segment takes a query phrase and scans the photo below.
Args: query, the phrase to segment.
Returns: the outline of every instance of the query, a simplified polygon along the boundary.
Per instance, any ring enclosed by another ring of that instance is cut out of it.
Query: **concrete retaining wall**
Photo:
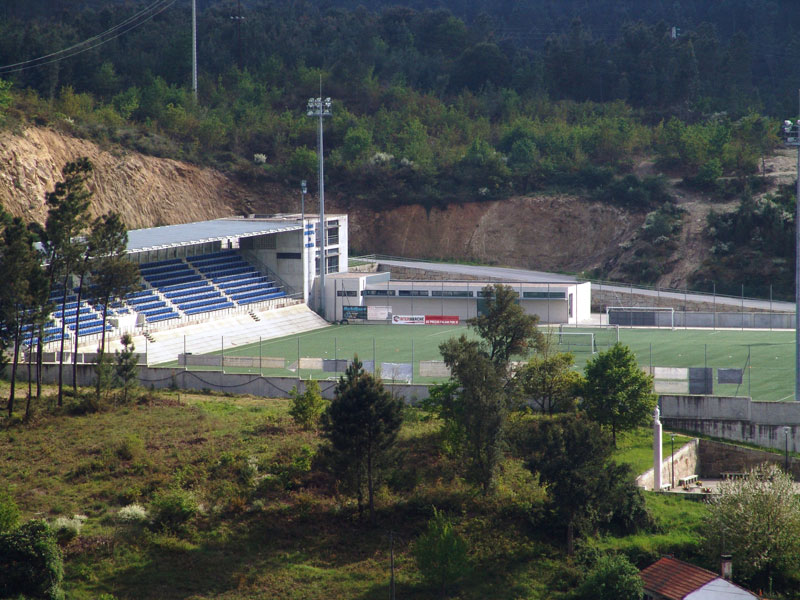
[[[296,378],[280,377],[264,377],[252,374],[236,374],[219,371],[188,371],[181,368],[160,368],[139,366],[139,384],[145,388],[162,389],[173,388],[198,391],[213,391],[276,398],[289,398],[292,387],[297,387],[300,392],[305,391],[305,382]],[[428,396],[428,386],[421,384],[394,384],[384,382],[385,389],[411,405]],[[78,385],[87,387],[93,384],[95,380],[94,365],[78,365]],[[43,381],[51,384],[57,382],[58,372],[58,365],[43,365],[42,373]],[[337,380],[318,380],[323,397],[332,400]],[[64,369],[64,385],[72,385],[72,369]],[[20,373],[21,378],[27,373]]]
[[[784,466],[786,459],[784,455],[708,440],[701,440],[698,452],[699,470],[698,475],[702,478],[722,478],[724,473],[744,473],[766,462]],[[789,456],[788,466],[793,478],[798,479],[800,475],[800,462]]]
[[[754,402],[748,397],[735,397],[672,395],[662,395],[659,401],[664,427],[692,432],[737,442],[743,442],[784,451],[788,441],[788,449],[792,452],[797,452],[800,447],[800,402]],[[785,430],[788,426],[788,439]]]
[[[178,354],[178,363],[183,366],[195,366],[220,367],[224,361],[224,366],[231,367],[254,368],[285,368],[285,358],[265,357],[234,356],[208,355]]]
[[[698,469],[698,440],[695,439],[676,450],[674,457],[668,457],[662,461],[661,469],[662,483],[672,483],[673,465],[674,463],[674,481],[676,487],[681,478],[696,474],[699,474]],[[652,468],[635,479],[638,486],[648,490],[652,490],[654,483],[654,469]]]

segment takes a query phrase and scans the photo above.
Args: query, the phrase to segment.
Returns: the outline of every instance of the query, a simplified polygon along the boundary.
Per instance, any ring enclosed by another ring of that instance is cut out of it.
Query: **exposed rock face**
[[[452,205],[445,210],[433,209],[428,214],[422,206],[404,206],[391,211],[378,213],[365,211],[350,215],[350,245],[359,250],[408,257],[455,259],[536,269],[578,271],[598,266],[620,251],[618,245],[631,237],[642,224],[643,215],[628,213],[620,209],[570,196],[536,196],[513,198],[501,201]]]
[[[468,260],[546,270],[578,271],[598,266],[620,252],[618,244],[630,238],[640,226],[644,216],[570,196],[537,196],[452,206],[427,212],[422,206],[405,206],[379,213],[363,207],[350,212],[350,246],[357,251],[412,257]],[[60,179],[64,163],[87,155],[96,167],[89,187],[94,191],[92,214],[97,215],[112,209],[121,213],[129,229],[195,221],[246,213],[299,212],[299,194],[277,185],[268,190],[250,189],[219,172],[180,161],[150,157],[115,146],[108,148],[49,129],[31,127],[18,134],[0,131],[0,202],[10,213],[43,223],[46,215],[45,195]],[[328,212],[340,211],[345,204],[330,197]],[[316,198],[308,197],[308,210],[316,210]]]
[[[187,222],[230,215],[240,211],[241,199],[247,197],[247,192],[216,171],[197,167],[184,162],[150,157],[116,147],[112,150],[101,149],[95,143],[67,136],[50,129],[28,128],[20,136],[5,132],[0,133],[0,201],[6,210],[25,219],[43,222],[46,215],[45,195],[62,178],[61,170],[66,163],[81,156],[89,157],[95,168],[89,187],[93,191],[92,214],[97,215],[113,209],[121,213],[130,229],[152,226]]]

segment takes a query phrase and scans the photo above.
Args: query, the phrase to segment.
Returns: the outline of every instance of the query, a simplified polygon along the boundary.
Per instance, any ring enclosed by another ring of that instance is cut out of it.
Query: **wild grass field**
[[[334,482],[316,467],[313,456],[321,441],[317,433],[299,429],[289,417],[287,400],[176,393],[144,394],[140,402],[83,415],[40,409],[30,424],[12,423],[0,429],[0,486],[6,487],[26,518],[87,517],[79,536],[64,545],[66,590],[68,599],[121,599],[386,598],[389,592],[390,531],[393,539],[398,598],[430,598],[435,594],[419,575],[411,552],[435,506],[449,514],[469,545],[472,573],[452,591],[452,598],[565,599],[583,573],[580,557],[566,558],[561,529],[544,507],[545,492],[518,459],[506,458],[495,493],[485,498],[457,475],[458,465],[440,450],[437,422],[419,409],[407,408],[398,451],[378,487],[376,523],[358,517],[353,499],[336,493]],[[667,552],[694,558],[700,540],[695,527],[705,510],[703,503],[645,495],[657,522],[655,531],[629,538],[603,537],[586,541],[587,547],[621,549],[641,566]],[[122,517],[137,503],[153,518],[168,500],[191,511],[186,523],[159,526]],[[617,457],[643,471],[651,443],[647,430],[621,437]]]

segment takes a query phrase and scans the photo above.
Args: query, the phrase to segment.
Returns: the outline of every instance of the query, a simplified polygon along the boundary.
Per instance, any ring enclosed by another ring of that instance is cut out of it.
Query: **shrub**
[[[301,395],[297,390],[295,386],[290,392],[291,398],[291,403],[290,414],[296,423],[305,429],[315,429],[318,425],[321,417],[327,407],[327,403],[322,397],[319,383],[315,380],[311,380],[306,381],[305,392]]]
[[[427,582],[438,587],[443,598],[447,596],[447,586],[456,582],[470,572],[469,560],[467,554],[467,545],[463,538],[455,531],[450,520],[441,512],[434,507],[434,516],[428,523],[427,530],[416,541],[413,552],[419,570]]]
[[[14,529],[17,525],[19,517],[19,509],[11,496],[5,491],[0,491],[0,534],[8,532]]]
[[[148,518],[147,510],[141,504],[133,503],[122,508],[118,511],[117,516],[118,521],[129,524],[142,523],[146,522]]]
[[[638,570],[625,556],[617,555],[601,556],[594,568],[589,571],[586,579],[580,587],[576,598],[580,600],[640,600],[643,595],[643,583]]]
[[[44,520],[31,520],[10,533],[0,534],[0,597],[4,598],[21,596],[59,600],[64,598],[61,582],[63,578],[63,563],[61,554],[52,531]]]
[[[115,442],[113,448],[114,452],[119,459],[128,461],[137,459],[143,454],[145,449],[144,442],[136,434],[130,434],[124,438]]]
[[[172,489],[166,492],[156,495],[151,504],[153,524],[164,529],[179,529],[198,514],[199,507],[193,493],[180,489]]]
[[[58,517],[53,524],[52,528],[57,540],[60,545],[65,545],[79,536],[82,527],[87,518],[85,515],[74,515],[71,519],[67,517]]]

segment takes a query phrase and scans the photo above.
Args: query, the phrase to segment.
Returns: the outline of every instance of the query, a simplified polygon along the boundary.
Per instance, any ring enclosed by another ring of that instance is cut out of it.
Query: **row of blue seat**
[[[233,302],[226,302],[210,306],[202,307],[186,310],[185,314],[189,315],[198,314],[204,312],[211,312],[228,308],[235,306]]]
[[[179,309],[182,310],[193,307],[195,303],[208,300],[221,298],[225,300],[219,292],[213,290],[206,293],[183,298],[178,302],[174,302]]]
[[[177,290],[162,293],[165,297],[171,300],[180,298],[189,295],[196,294],[215,289],[207,282],[205,281],[198,281],[200,282],[195,282],[190,285]]]
[[[276,298],[283,297],[287,294],[282,291],[275,293],[270,293],[262,295],[254,296],[237,301],[238,304],[243,305],[250,304]]]
[[[189,265],[184,264],[162,268],[153,273],[143,274],[143,278],[154,285],[158,282],[163,280],[188,274],[194,274],[194,272]]]
[[[180,315],[173,311],[169,311],[171,312],[151,316],[147,316],[146,319],[149,323],[167,320],[180,317]]]
[[[216,297],[186,303],[179,305],[180,310],[188,314],[193,309],[205,307],[210,307],[217,304],[226,303],[230,303],[227,299],[218,294]]]
[[[281,288],[274,287],[270,288],[251,291],[229,296],[233,300],[239,303],[243,300],[261,296],[265,295],[269,295],[279,293],[284,293],[279,289]]]
[[[139,265],[140,270],[159,266],[179,263],[183,262],[181,258],[174,258],[170,259],[166,259],[158,261],[155,261],[147,263],[143,263]]]

